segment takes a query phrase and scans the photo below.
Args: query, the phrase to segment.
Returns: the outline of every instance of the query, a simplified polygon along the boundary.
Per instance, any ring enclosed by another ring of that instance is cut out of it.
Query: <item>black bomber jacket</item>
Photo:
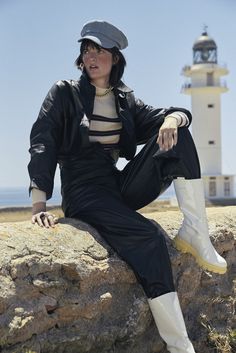
[[[31,181],[30,191],[35,183],[39,189],[46,192],[47,200],[51,197],[53,189],[55,170],[58,162],[72,158],[76,158],[83,143],[84,135],[83,116],[88,118],[92,115],[95,95],[95,87],[88,82],[87,75],[83,74],[78,81],[72,80],[62,80],[55,83],[48,93],[41,107],[38,118],[33,125],[30,136],[30,149],[31,159],[28,165],[28,169]],[[187,110],[182,108],[172,107],[168,109],[156,108],[145,104],[139,99],[135,99],[133,91],[121,81],[113,90],[115,97],[116,107],[117,113],[122,122],[122,129],[119,143],[120,157],[124,157],[128,160],[132,159],[136,152],[137,145],[146,143],[149,139],[157,133],[164,120],[165,116],[175,111],[181,111],[188,115],[190,125],[192,118],[191,113]]]

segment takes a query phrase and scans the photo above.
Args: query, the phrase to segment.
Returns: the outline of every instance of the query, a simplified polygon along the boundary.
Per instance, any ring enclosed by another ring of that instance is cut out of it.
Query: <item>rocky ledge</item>
[[[150,312],[146,298],[132,271],[107,245],[93,228],[77,220],[71,219],[61,219],[59,224],[53,229],[45,230],[26,222],[12,223],[1,223],[0,231],[0,352],[7,353],[149,353],[167,352],[164,344],[159,336]],[[171,240],[176,234],[181,222],[181,214],[177,211],[155,212],[144,215],[157,222],[165,229],[167,241],[173,267],[174,276],[189,334],[197,352],[211,353],[216,352],[236,352],[236,321],[235,312],[236,290],[236,250],[235,246],[236,234],[236,207],[212,207],[207,210],[212,241],[220,254],[228,260],[228,272],[224,275],[218,275],[201,270],[190,255],[180,253],[173,248]]]

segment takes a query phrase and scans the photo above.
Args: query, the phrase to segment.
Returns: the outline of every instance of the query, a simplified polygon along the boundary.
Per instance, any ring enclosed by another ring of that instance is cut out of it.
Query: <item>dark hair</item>
[[[119,50],[118,48],[114,47],[109,49],[105,48],[104,49],[108,51],[112,54],[113,59],[119,58],[118,59],[117,63],[112,66],[112,70],[111,70],[109,82],[112,87],[113,85],[113,87],[117,85],[121,79],[123,75],[125,66],[126,66],[126,61],[123,55]],[[76,65],[78,69],[82,70],[81,64],[83,64],[82,56],[84,51],[85,50],[89,47],[99,49],[102,47],[90,40],[86,39],[84,39],[81,44],[79,57],[76,59],[75,64]]]

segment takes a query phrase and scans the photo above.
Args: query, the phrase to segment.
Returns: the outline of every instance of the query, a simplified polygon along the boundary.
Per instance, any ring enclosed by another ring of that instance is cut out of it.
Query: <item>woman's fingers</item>
[[[166,116],[164,121],[161,127],[160,126],[159,135],[157,141],[161,150],[163,150],[167,151],[177,144],[178,136],[178,123],[176,118],[170,116]]]
[[[177,128],[174,132],[174,145],[176,145],[178,141],[178,132]]]
[[[43,225],[47,228],[49,228],[49,221],[46,215],[42,220],[43,221]]]
[[[159,134],[157,141],[157,142],[159,145],[161,150],[163,150],[167,151],[177,144],[178,135],[177,133],[177,129],[160,129]]]
[[[47,227],[45,228],[53,227],[56,225],[54,224],[58,222],[58,218],[54,215],[47,212],[40,212],[32,216],[31,220],[33,224],[37,224],[41,227]]]
[[[51,227],[55,227],[55,225],[58,221],[58,218],[54,215],[49,215],[48,218],[49,224]]]
[[[41,218],[41,213],[39,213],[33,216],[34,221],[34,225],[36,223],[37,224],[42,227],[43,227],[42,216]]]

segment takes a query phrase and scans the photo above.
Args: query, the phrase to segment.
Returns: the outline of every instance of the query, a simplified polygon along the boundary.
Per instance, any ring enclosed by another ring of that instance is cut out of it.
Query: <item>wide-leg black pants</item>
[[[168,152],[160,151],[159,146],[156,142],[157,136],[152,137],[142,149],[125,167],[122,171],[117,170],[110,157],[103,150],[100,144],[95,143],[85,146],[78,159],[63,162],[61,166],[63,209],[66,217],[78,218],[94,226],[118,254],[122,258],[131,266],[141,284],[148,298],[153,298],[175,290],[173,281],[170,261],[163,233],[157,226],[140,214],[136,210],[148,204],[155,199],[168,188],[174,178],[181,176],[189,179],[200,178],[200,170],[197,152],[190,133],[187,128],[179,128],[178,144]]]

